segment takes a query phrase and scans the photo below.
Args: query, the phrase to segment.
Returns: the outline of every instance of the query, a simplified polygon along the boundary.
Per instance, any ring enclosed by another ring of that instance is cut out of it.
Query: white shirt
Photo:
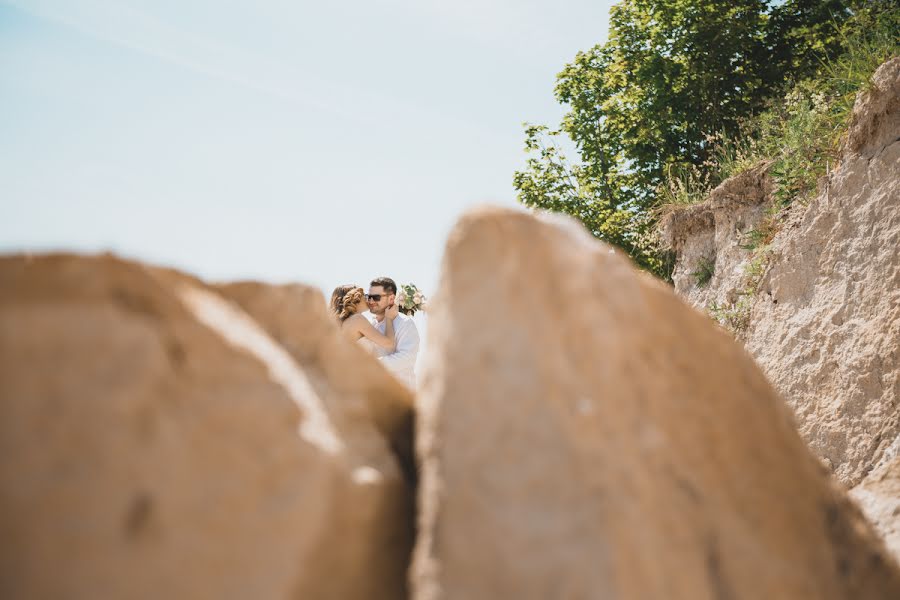
[[[412,318],[400,313],[393,321],[396,343],[396,349],[391,353],[380,347],[376,349],[376,356],[388,370],[392,372],[394,376],[414,390],[416,385],[415,373],[414,369],[417,357],[420,342],[418,330]],[[385,333],[385,321],[380,321],[380,324],[372,314],[370,318],[374,327],[383,334]]]

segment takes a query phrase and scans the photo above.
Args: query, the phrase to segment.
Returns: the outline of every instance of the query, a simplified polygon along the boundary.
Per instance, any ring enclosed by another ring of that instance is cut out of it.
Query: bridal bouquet
[[[426,306],[426,297],[418,289],[414,284],[401,285],[397,293],[396,300],[400,312],[410,316],[414,315],[417,311],[424,310]]]

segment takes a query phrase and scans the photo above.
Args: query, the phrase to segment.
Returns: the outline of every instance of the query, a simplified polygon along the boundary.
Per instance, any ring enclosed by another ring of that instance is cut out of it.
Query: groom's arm
[[[396,347],[395,352],[378,357],[385,365],[385,366],[393,370],[413,370],[414,368],[420,340],[416,326],[411,320],[404,326],[399,328],[395,331]]]

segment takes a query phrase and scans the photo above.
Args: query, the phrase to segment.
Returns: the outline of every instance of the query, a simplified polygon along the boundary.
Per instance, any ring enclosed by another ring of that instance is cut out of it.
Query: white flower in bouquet
[[[406,284],[399,287],[396,299],[400,312],[410,316],[414,315],[417,311],[424,310],[426,302],[426,296],[413,284]]]

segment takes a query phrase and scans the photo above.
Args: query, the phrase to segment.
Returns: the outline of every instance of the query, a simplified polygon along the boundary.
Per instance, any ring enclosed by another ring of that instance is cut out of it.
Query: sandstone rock
[[[420,531],[411,579],[415,599],[548,598],[900,598],[900,574],[854,505],[837,489],[794,429],[789,411],[739,345],[702,315],[686,307],[667,287],[635,271],[626,260],[573,224],[545,222],[527,214],[495,209],[473,213],[463,219],[448,241],[440,287],[431,306],[428,350],[419,400],[418,447],[422,467]]]
[[[872,473],[859,485],[849,492],[853,499],[857,501],[866,517],[872,522],[883,537],[889,549],[897,560],[900,560],[900,457],[896,457]]]
[[[900,434],[900,415],[897,402],[900,397],[900,185],[900,142],[894,142],[871,159],[850,155],[832,175],[828,188],[812,201],[797,225],[783,230],[772,245],[772,263],[762,283],[763,297],[754,307],[745,339],[746,346],[795,411],[800,429],[815,452],[834,463],[836,476],[849,485],[857,484],[881,459],[882,455]]]
[[[348,584],[344,578],[361,574],[354,569],[369,546],[356,537],[335,537],[377,504],[377,496],[364,505],[348,506],[347,499],[362,500],[373,478],[353,470],[344,444],[306,373],[251,318],[198,281],[186,276],[106,257],[47,256],[38,258],[12,257],[0,260],[0,388],[3,398],[0,445],[0,596],[12,598],[271,598],[398,597],[378,587],[392,575],[368,572],[369,580]]]

